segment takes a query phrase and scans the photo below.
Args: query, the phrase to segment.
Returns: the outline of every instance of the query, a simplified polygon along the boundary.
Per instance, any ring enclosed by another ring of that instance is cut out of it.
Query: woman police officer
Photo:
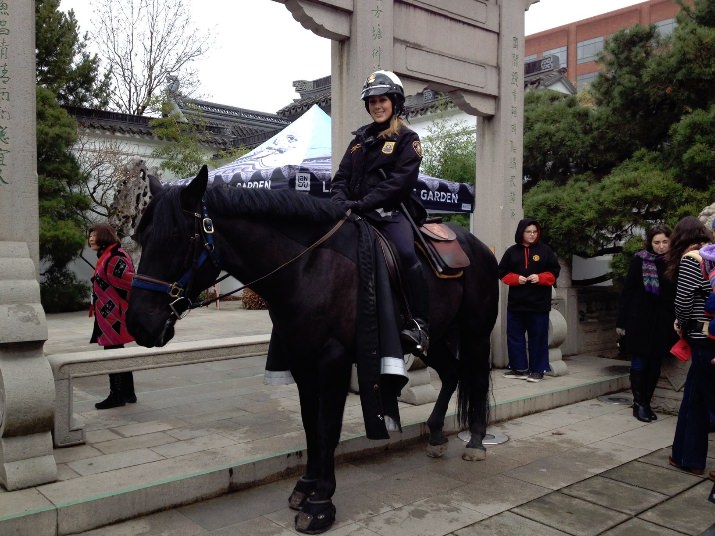
[[[400,258],[412,320],[401,333],[401,340],[417,355],[426,353],[428,346],[428,308],[424,274],[415,251],[413,230],[406,215],[400,209],[405,206],[415,220],[423,219],[426,212],[413,192],[417,182],[422,153],[419,136],[399,117],[404,111],[404,89],[398,77],[390,71],[379,70],[369,75],[362,88],[361,98],[373,122],[358,129],[348,147],[332,182],[332,199],[369,219],[394,245]]]

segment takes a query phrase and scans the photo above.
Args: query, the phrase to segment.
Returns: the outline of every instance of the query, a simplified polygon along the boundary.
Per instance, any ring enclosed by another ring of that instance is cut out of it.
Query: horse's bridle
[[[170,303],[171,312],[179,319],[183,318],[194,306],[193,302],[184,294],[190,284],[196,272],[209,260],[220,271],[220,261],[213,236],[214,232],[214,226],[212,220],[209,216],[205,201],[201,199],[201,213],[183,210],[193,216],[195,223],[194,233],[191,239],[202,242],[201,250],[197,253],[195,247],[191,265],[178,280],[172,283],[135,273],[132,283],[132,287],[167,294],[175,300]]]
[[[202,239],[203,245],[198,257],[195,251],[190,268],[175,282],[171,283],[140,274],[135,274],[132,283],[132,287],[166,294],[175,299],[169,305],[176,318],[180,319],[186,316],[192,309],[208,305],[224,296],[236,293],[269,277],[300,258],[326,241],[342,226],[351,214],[350,210],[324,235],[296,256],[264,275],[223,295],[195,304],[184,294],[190,284],[196,271],[202,267],[207,260],[211,260],[215,267],[220,270],[220,261],[213,236],[214,232],[214,226],[212,220],[209,216],[205,200],[201,199],[201,213],[183,210],[195,218],[195,231],[192,239]],[[226,278],[228,274],[213,282],[215,283]]]

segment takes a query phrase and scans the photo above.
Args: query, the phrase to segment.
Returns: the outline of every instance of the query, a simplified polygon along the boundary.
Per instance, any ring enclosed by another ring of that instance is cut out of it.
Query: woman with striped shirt
[[[691,365],[687,375],[669,462],[673,467],[701,476],[706,465],[709,425],[709,409],[715,409],[715,366],[712,362],[715,357],[715,341],[707,337],[707,317],[704,310],[705,301],[712,291],[708,279],[704,276],[698,249],[712,241],[712,234],[696,217],[688,216],[679,221],[672,233],[668,255],[668,268],[666,273],[676,284],[675,311],[676,325],[691,347]],[[709,477],[715,478],[714,470]]]

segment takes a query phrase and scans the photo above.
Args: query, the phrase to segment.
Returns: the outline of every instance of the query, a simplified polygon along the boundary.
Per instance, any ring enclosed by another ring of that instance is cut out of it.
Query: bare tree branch
[[[89,181],[78,186],[79,193],[91,197],[92,204],[89,210],[97,218],[91,218],[97,221],[107,221],[110,217],[112,203],[119,185],[127,179],[131,163],[137,158],[131,148],[121,141],[114,139],[97,140],[81,135],[72,150],[82,170],[89,177]]]
[[[98,44],[100,57],[111,70],[112,89],[110,95],[111,106],[118,111],[142,116],[159,97],[170,76],[175,76],[180,81],[182,95],[192,95],[198,86],[198,78],[193,63],[208,51],[211,39],[208,31],[202,32],[191,25],[189,11],[184,0],[101,0],[94,0],[96,27],[93,37]]]

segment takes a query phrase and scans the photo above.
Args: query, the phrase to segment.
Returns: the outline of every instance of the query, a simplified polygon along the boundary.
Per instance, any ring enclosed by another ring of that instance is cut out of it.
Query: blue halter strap
[[[196,218],[196,238],[201,237],[203,244],[201,251],[192,264],[177,281],[171,283],[136,273],[132,282],[132,287],[166,294],[175,299],[170,305],[174,313],[179,318],[185,315],[192,307],[192,301],[184,295],[195,273],[199,269],[209,260],[216,268],[220,268],[220,261],[213,236],[214,232],[214,226],[212,220],[209,216],[205,200],[202,197],[201,206],[201,213],[191,212],[189,213]]]

